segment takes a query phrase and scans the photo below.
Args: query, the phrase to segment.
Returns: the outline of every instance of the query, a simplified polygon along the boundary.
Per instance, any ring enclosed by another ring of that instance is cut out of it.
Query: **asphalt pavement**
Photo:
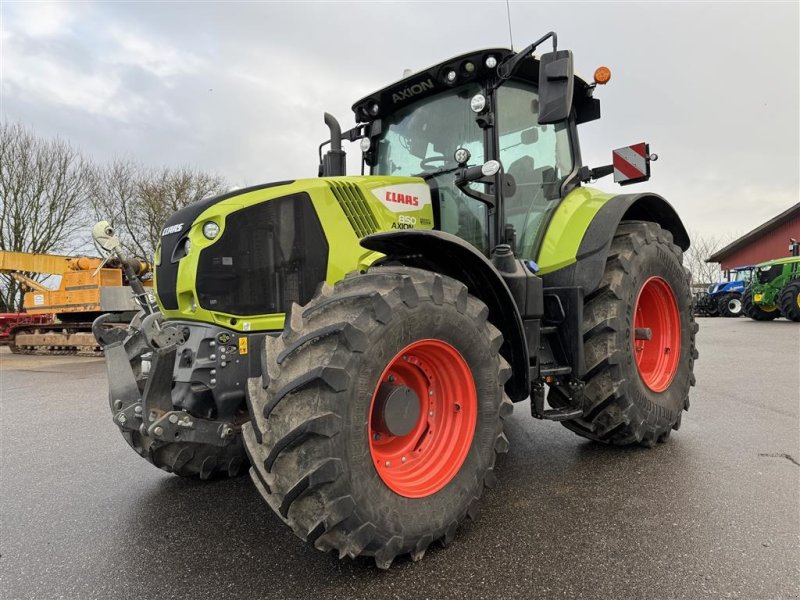
[[[232,481],[196,482],[169,475],[146,463],[127,446],[110,419],[103,362],[92,358],[14,356],[0,349],[0,599],[169,598],[343,598],[473,598],[664,599],[727,598],[778,600],[800,597],[800,325],[781,320],[762,324],[748,319],[700,319],[697,384],[681,429],[655,448],[612,448],[582,440],[558,424],[531,419],[527,403],[517,404],[507,432],[512,448],[498,463],[498,486],[485,496],[479,521],[465,524],[449,548],[432,548],[419,564],[402,557],[387,572],[376,569],[372,560],[339,560],[303,543],[271,513],[246,476]]]

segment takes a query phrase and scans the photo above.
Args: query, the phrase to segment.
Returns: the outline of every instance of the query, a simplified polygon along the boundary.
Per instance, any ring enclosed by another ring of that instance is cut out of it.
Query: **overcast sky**
[[[401,77],[404,67],[417,70],[471,49],[509,45],[505,2],[323,3],[319,2],[183,3],[138,2],[20,3],[1,0],[0,13],[2,120],[22,122],[39,134],[63,136],[100,162],[123,156],[151,165],[188,165],[219,173],[232,185],[249,185],[272,180],[316,176],[318,144],[327,137],[321,113],[334,112],[345,128],[352,126],[351,102]],[[688,228],[708,235],[731,236],[745,232],[797,202],[800,191],[800,23],[799,3],[525,3],[512,0],[510,9],[516,50],[552,29],[558,32],[560,48],[573,50],[578,71],[588,76],[602,63],[613,70],[610,84],[597,90],[604,118],[581,127],[583,161],[591,166],[609,163],[611,149],[645,140],[660,157],[649,182],[624,189],[661,192],[678,209]],[[608,177],[597,184],[605,190],[620,190]]]

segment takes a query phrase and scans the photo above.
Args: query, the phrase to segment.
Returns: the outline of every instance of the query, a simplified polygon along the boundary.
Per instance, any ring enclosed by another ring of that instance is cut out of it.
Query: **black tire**
[[[741,294],[734,292],[723,294],[723,295],[718,302],[718,309],[720,316],[724,317],[733,318],[738,317],[742,315],[742,299]]]
[[[413,560],[420,560],[431,542],[449,543],[465,517],[477,518],[479,497],[494,481],[496,455],[507,451],[508,443],[503,431],[503,420],[513,409],[503,387],[512,370],[498,353],[502,340],[500,332],[487,321],[488,309],[458,281],[426,271],[403,267],[375,267],[364,274],[354,273],[330,288],[324,285],[306,307],[293,306],[282,336],[268,338],[265,350],[266,378],[249,380],[252,422],[244,428],[245,444],[252,461],[251,477],[271,508],[301,538],[323,551],[336,551],[340,557],[372,556],[379,568],[388,568],[396,556],[409,552]],[[415,499],[396,494],[383,482],[372,459],[367,431],[373,392],[388,362],[407,345],[421,339],[443,340],[457,349],[471,370],[477,391],[477,422],[465,461],[450,481],[439,492]]]
[[[783,317],[792,321],[800,322],[800,280],[795,280],[788,283],[778,294],[777,301],[780,312]]]
[[[189,443],[185,442],[167,443],[126,430],[122,430],[123,437],[135,451],[153,465],[167,472],[183,477],[200,479],[204,480],[238,476],[246,472],[249,460],[245,451],[241,433],[237,432],[229,445],[220,447],[207,444]]]
[[[742,301],[742,309],[744,314],[754,320],[761,321],[768,321],[773,320],[781,316],[777,306],[772,307],[772,310],[765,310],[763,306],[754,303],[753,298],[753,293],[749,285],[744,290]]]
[[[621,222],[613,240],[600,286],[585,298],[583,333],[586,364],[584,414],[582,418],[561,422],[565,427],[588,439],[616,445],[642,444],[649,447],[668,438],[672,430],[680,427],[682,411],[689,409],[689,390],[695,383],[693,368],[698,355],[695,345],[695,337],[698,327],[692,314],[689,272],[683,267],[681,250],[673,243],[671,234],[653,222]],[[633,331],[634,308],[641,289],[651,277],[661,278],[670,286],[676,303],[680,322],[680,355],[674,377],[664,391],[655,392],[647,386],[639,372],[635,358]],[[567,402],[560,386],[550,386],[548,400],[552,406],[563,406]]]
[[[719,314],[717,303],[710,298],[706,293],[699,298],[693,300],[692,311],[694,316],[709,317],[717,317]]]

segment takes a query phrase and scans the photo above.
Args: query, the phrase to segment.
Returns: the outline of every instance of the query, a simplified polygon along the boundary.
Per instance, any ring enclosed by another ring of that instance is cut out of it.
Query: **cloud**
[[[26,4],[9,4],[5,9],[8,18],[20,29],[25,31],[27,35],[33,38],[44,38],[56,36],[69,30],[71,24],[78,15],[79,8],[63,2],[38,2]]]
[[[405,67],[417,70],[470,49],[508,45],[508,34],[503,3],[468,3],[455,12],[452,3],[268,3],[117,3],[36,5],[3,3],[2,118],[23,121],[41,134],[66,136],[100,161],[123,155],[155,166],[189,164],[224,175],[233,186],[316,174],[317,145],[327,137],[322,111],[336,114],[345,129],[352,124],[351,102],[399,78]],[[591,166],[609,163],[611,149],[646,139],[660,156],[649,183],[634,187],[664,194],[693,228],[704,228],[715,234],[747,230],[796,201],[800,179],[798,172],[800,123],[798,6],[794,4],[657,4],[559,4],[511,3],[516,48],[544,33],[531,23],[545,23],[559,32],[560,47],[573,49],[578,70],[590,74],[599,63],[611,66],[612,83],[598,90],[604,118],[581,128],[583,161]],[[358,151],[349,151],[350,165],[357,169]],[[599,188],[620,190],[608,180],[601,180]]]

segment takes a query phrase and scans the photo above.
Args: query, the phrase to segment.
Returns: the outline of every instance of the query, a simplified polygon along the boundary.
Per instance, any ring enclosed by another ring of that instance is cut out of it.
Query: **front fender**
[[[439,231],[419,230],[400,230],[367,236],[360,241],[363,247],[387,255],[380,262],[399,262],[407,266],[429,270],[457,279],[466,285],[470,294],[484,302],[489,309],[489,321],[502,332],[504,339],[500,352],[512,367],[512,375],[506,384],[506,390],[513,402],[523,400],[528,396],[530,388],[528,348],[520,312],[507,285],[490,261],[470,244],[451,234]]]

